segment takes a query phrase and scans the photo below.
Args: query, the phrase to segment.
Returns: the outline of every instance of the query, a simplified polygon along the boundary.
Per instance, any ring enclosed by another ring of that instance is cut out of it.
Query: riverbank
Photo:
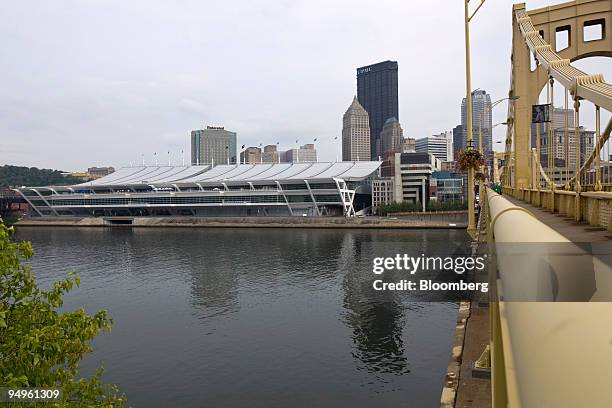
[[[456,229],[466,228],[466,214],[462,212],[441,212],[437,213],[416,213],[407,215],[388,217],[354,217],[350,218],[340,217],[82,217],[38,217],[19,220],[15,225],[19,227],[126,227],[203,228],[329,228],[382,229],[419,229],[423,228]]]

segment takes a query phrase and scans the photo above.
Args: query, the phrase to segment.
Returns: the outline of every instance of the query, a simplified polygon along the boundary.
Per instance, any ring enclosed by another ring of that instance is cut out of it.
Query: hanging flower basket
[[[457,162],[457,167],[462,171],[466,171],[471,168],[477,169],[484,165],[485,163],[484,157],[480,151],[472,148],[468,148],[459,152],[459,156]]]

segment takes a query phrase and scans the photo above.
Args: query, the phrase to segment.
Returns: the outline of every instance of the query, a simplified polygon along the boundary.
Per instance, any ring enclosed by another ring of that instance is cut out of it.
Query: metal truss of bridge
[[[356,194],[370,194],[369,182],[382,163],[375,161],[362,162],[247,164],[208,166],[157,166],[125,167],[107,176],[90,182],[69,186],[24,187],[16,189],[32,206],[37,215],[44,216],[161,216],[176,215],[199,216],[243,216],[338,215],[355,216],[354,201]]]
[[[612,119],[603,130],[600,123],[601,109],[612,112],[612,85],[604,80],[601,74],[591,74],[584,72],[572,65],[573,61],[595,56],[612,57],[612,0],[577,0],[534,10],[527,11],[524,3],[514,5],[513,10],[512,70],[510,95],[519,97],[510,101],[508,110],[505,164],[502,177],[504,186],[517,194],[521,191],[562,190],[578,193],[585,190],[600,191],[612,188],[612,164],[609,159],[611,151],[608,139],[612,128]],[[564,93],[566,118],[564,129],[553,129],[549,125],[545,135],[531,135],[531,106],[539,103],[540,94],[545,86],[547,103],[553,103],[558,87]],[[568,146],[573,136],[581,134],[581,119],[580,106],[591,102],[595,107],[595,138],[593,151],[586,157],[579,142],[575,148]],[[585,34],[588,28],[598,28],[600,37],[590,38]],[[563,142],[564,148],[558,150],[556,131],[564,133]],[[557,34],[566,34],[567,44],[557,44]],[[573,106],[573,127],[568,129],[569,118],[567,113]],[[580,202],[574,208],[578,220],[580,212]],[[552,141],[544,146],[540,143],[543,139]],[[548,163],[540,163],[542,156],[547,157]],[[535,69],[531,67],[530,57],[535,60]],[[575,157],[567,157],[573,148]],[[575,168],[567,168],[573,160]],[[536,139],[536,146],[532,146],[531,139]]]

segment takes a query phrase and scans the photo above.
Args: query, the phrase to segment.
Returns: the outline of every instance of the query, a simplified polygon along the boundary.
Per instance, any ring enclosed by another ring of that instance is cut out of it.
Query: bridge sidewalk
[[[461,347],[460,366],[459,375],[453,408],[488,408],[492,407],[491,396],[491,380],[485,376],[474,374],[473,369],[474,362],[477,361],[489,343],[489,309],[487,303],[488,296],[483,294],[475,296],[470,302],[469,315],[465,321],[465,329]],[[475,249],[475,253],[482,255],[488,252],[486,242],[486,230],[481,229]],[[480,277],[478,281],[486,281],[485,277]],[[445,407],[442,403],[441,407]]]
[[[472,365],[479,357],[489,343],[489,322],[488,307],[483,307],[478,305],[478,301],[474,300],[471,305],[470,315],[466,323],[464,342],[462,350],[460,374],[459,379],[454,406],[456,408],[489,408],[492,406],[491,399],[491,383],[489,378],[479,378],[472,375]]]
[[[589,225],[587,222],[576,222],[573,219],[557,213],[553,214],[549,210],[528,204],[506,195],[504,197],[516,205],[524,208],[530,211],[537,219],[567,238],[569,240],[573,242],[585,242],[606,241],[612,239],[612,232],[609,232],[603,228]]]

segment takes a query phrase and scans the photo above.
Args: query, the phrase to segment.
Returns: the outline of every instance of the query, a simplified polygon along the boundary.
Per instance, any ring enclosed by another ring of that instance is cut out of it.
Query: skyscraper
[[[371,147],[370,149],[372,158],[376,158],[383,155],[381,143],[380,134],[384,124],[387,119],[394,117],[399,121],[398,84],[398,65],[396,61],[385,61],[375,64],[357,68],[357,96],[360,103],[369,114]]]
[[[479,149],[479,130],[482,126],[483,145],[482,143],[483,152],[487,157],[492,158],[492,126],[491,103],[490,95],[483,90],[477,90],[472,92],[472,120],[473,148]],[[467,147],[467,119],[466,98],[463,98],[461,108],[461,124],[463,131],[462,141],[464,148]]]
[[[224,127],[207,126],[204,130],[193,130],[191,133],[191,161],[193,165],[200,164],[210,164],[214,165],[223,164],[236,164],[237,160],[236,150],[236,133],[225,130]]]
[[[342,161],[369,161],[371,157],[370,133],[369,120],[369,116],[367,112],[358,101],[356,96],[353,101],[343,116],[342,141]]]
[[[380,149],[382,157],[388,152],[401,153],[402,151],[403,135],[403,131],[397,118],[391,117],[386,120],[380,133],[380,143],[381,147]]]

